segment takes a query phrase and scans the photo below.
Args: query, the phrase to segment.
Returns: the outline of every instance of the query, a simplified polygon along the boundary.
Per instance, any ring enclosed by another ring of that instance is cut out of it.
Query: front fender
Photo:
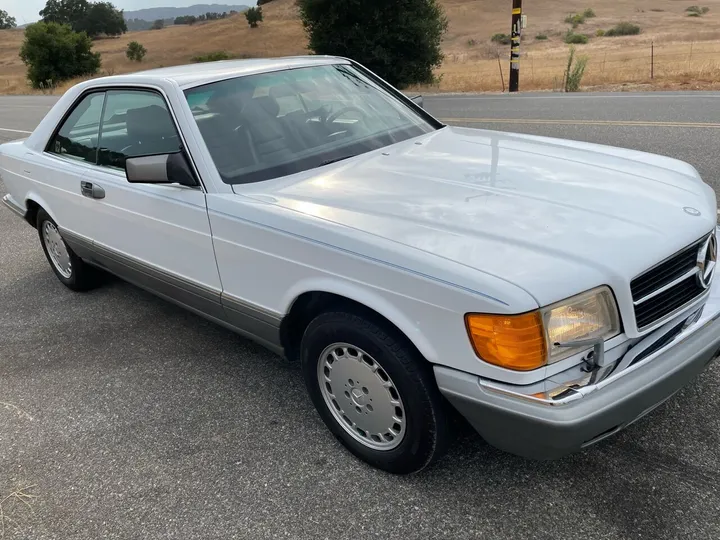
[[[421,326],[405,314],[414,312],[404,310],[396,305],[379,290],[373,289],[362,284],[334,278],[319,277],[304,280],[297,283],[283,295],[282,304],[284,314],[288,314],[294,303],[302,294],[312,292],[321,292],[333,294],[347,298],[371,309],[379,314],[395,325],[415,346],[427,360],[433,363],[439,363],[439,356],[436,349],[421,331]],[[419,300],[403,297],[404,301],[419,304],[424,304]],[[435,309],[442,309],[435,306],[431,307]],[[429,303],[424,305],[430,307]]]

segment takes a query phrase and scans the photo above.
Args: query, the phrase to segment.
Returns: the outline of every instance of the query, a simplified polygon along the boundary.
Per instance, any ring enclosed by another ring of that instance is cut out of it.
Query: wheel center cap
[[[351,391],[351,395],[353,403],[357,406],[365,406],[365,393],[360,389],[356,388]]]

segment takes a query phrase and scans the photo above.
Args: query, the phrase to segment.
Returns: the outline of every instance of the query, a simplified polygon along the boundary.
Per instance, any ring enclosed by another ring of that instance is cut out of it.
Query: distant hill
[[[220,13],[234,11],[245,11],[250,7],[246,5],[205,4],[199,4],[186,7],[164,7],[150,8],[132,11],[125,11],[124,16],[126,20],[138,19],[151,22],[160,19],[165,20],[188,15],[198,16],[208,13]]]

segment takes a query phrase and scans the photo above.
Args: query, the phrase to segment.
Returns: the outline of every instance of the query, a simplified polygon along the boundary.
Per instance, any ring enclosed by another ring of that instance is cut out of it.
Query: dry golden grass
[[[665,87],[720,88],[720,0],[691,1],[677,0],[636,0],[632,2],[613,0],[542,0],[525,3],[524,13],[528,16],[529,27],[524,31],[521,49],[521,90],[547,90],[561,87],[568,53],[568,46],[563,41],[563,34],[570,27],[562,21],[570,12],[581,12],[590,6],[597,14],[574,31],[592,36],[588,45],[577,45],[578,54],[587,55],[589,59],[583,86],[614,87],[619,85]],[[450,20],[450,28],[444,44],[446,60],[438,72],[442,77],[439,83],[429,89],[440,91],[501,91],[509,76],[509,47],[490,44],[489,37],[495,33],[509,33],[509,16],[506,2],[478,0],[444,0],[444,5]],[[594,37],[598,29],[606,30],[621,21],[629,21],[642,27],[641,35],[624,37]],[[685,8],[697,4],[711,8],[708,14],[698,18],[687,17]],[[651,79],[651,45],[654,41],[655,57],[654,79]],[[542,33],[550,38],[545,41],[535,40],[535,36]]]
[[[589,61],[583,86],[615,87],[619,85],[663,87],[720,88],[720,0],[536,0],[526,2],[525,10],[530,22],[523,39],[521,89],[526,90],[554,89],[561,85],[568,49],[561,39],[568,26],[563,21],[568,13],[592,7],[598,17],[586,21],[575,31],[593,36],[589,44],[577,46],[578,53],[588,55]],[[249,28],[242,14],[226,19],[193,26],[170,27],[162,30],[129,33],[117,39],[95,41],[95,49],[102,54],[102,74],[124,73],[140,69],[188,63],[196,55],[222,50],[239,57],[277,56],[307,53],[306,40],[292,0],[277,0],[263,6],[264,21],[257,30]],[[510,48],[491,44],[490,37],[496,33],[508,33],[510,24],[509,1],[487,0],[441,0],[450,21],[449,30],[443,44],[446,60],[438,72],[442,80],[428,89],[440,91],[500,91],[502,87],[500,68],[507,85]],[[0,93],[32,93],[25,80],[25,67],[17,56],[23,37],[22,30],[0,31]],[[597,29],[607,29],[622,21],[630,21],[642,27],[642,35],[628,37],[594,37]],[[148,53],[142,64],[130,62],[124,57],[127,44],[135,39],[147,47]],[[710,7],[709,13],[699,18],[686,17],[685,8],[694,4]],[[651,80],[651,42],[655,43],[655,78]],[[540,33],[549,35],[548,41],[538,41],[533,38]],[[61,92],[77,81],[70,81],[55,90]]]
[[[284,0],[278,0],[277,5],[269,4],[263,7],[265,21],[258,28],[250,29],[244,16],[240,14],[221,20],[188,26],[172,26],[165,29],[126,33],[119,38],[98,40],[94,42],[94,50],[100,52],[102,60],[101,75],[118,74],[157,67],[191,63],[194,56],[221,50],[235,56],[260,57],[307,54],[306,39],[291,2]],[[29,87],[25,78],[26,67],[17,56],[23,40],[23,30],[0,31],[0,94],[18,94],[37,93]],[[128,61],[124,53],[130,41],[138,41],[146,47],[147,54],[142,63]],[[67,82],[56,89],[54,93],[60,93],[79,81],[75,80]]]

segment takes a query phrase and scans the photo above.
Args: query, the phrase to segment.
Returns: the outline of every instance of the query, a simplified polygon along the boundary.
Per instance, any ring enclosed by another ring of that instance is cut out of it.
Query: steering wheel
[[[355,106],[346,106],[333,113],[329,114],[325,119],[325,124],[333,123],[336,120],[343,115],[349,112],[358,112],[362,116],[361,121],[364,121],[364,119],[367,115],[365,111]]]

